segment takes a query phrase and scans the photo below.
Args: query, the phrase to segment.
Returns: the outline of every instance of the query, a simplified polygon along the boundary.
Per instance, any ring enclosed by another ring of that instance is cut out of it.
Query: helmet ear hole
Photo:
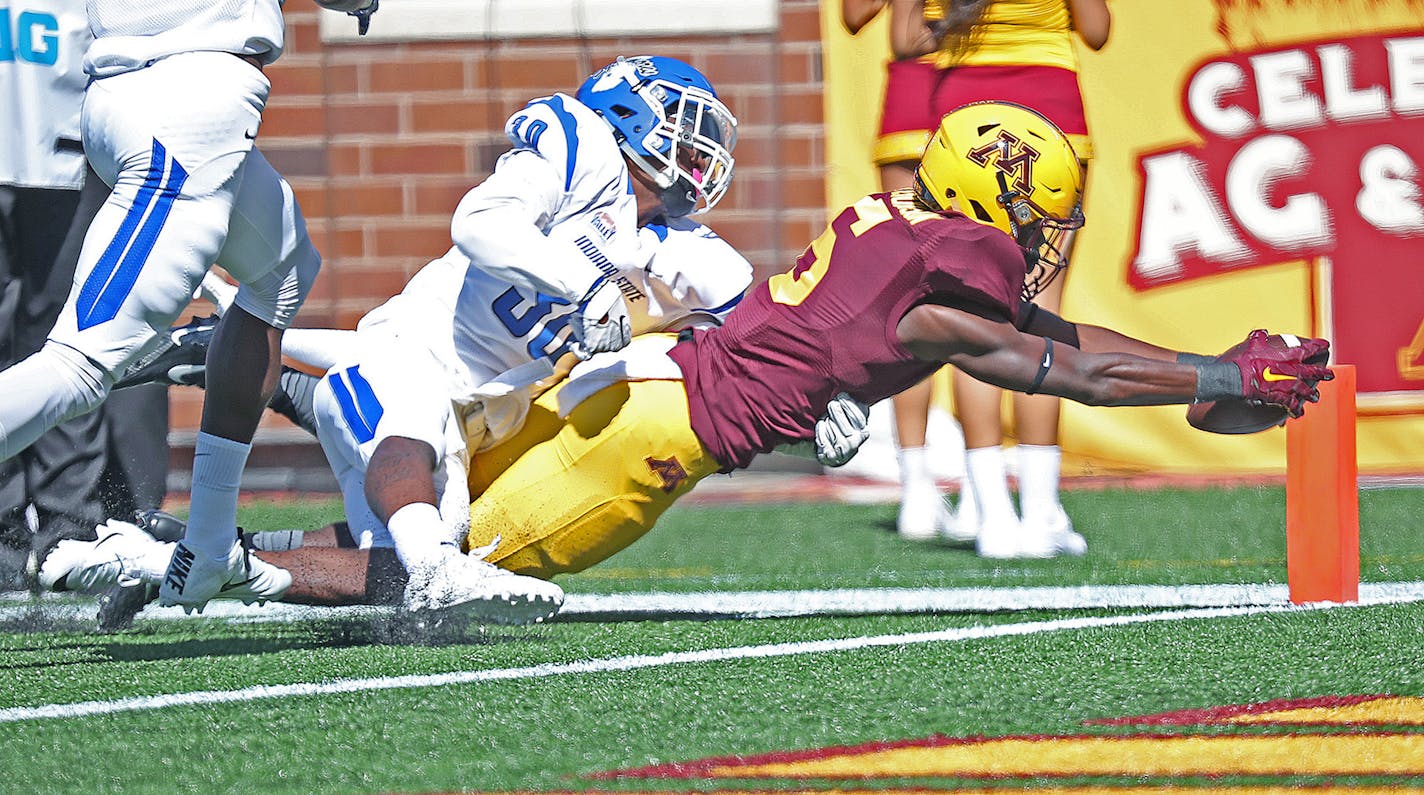
[[[984,206],[977,200],[970,198],[968,202],[973,212],[977,219],[986,224],[994,224],[994,219]]]

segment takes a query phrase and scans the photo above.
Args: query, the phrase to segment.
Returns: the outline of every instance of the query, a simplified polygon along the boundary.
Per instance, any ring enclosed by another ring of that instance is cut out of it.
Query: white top
[[[4,134],[0,136],[0,183],[28,187],[75,189],[81,187],[85,171],[83,150],[77,149],[83,93],[86,80],[81,68],[82,57],[90,40],[84,0],[19,0],[10,4],[8,20],[11,27],[7,57],[0,58],[0,92],[4,92],[3,107],[7,109]],[[64,148],[56,148],[61,139],[69,142]]]
[[[215,51],[255,56],[264,64],[274,62],[280,55],[284,45],[284,30],[281,9],[283,0],[88,0],[88,21],[95,40],[85,57],[84,68],[88,74],[103,77],[140,68],[155,60],[181,53]]]
[[[426,266],[409,281],[403,292],[368,313],[358,324],[358,334],[395,335],[403,345],[421,345],[443,365],[453,409],[466,427],[469,450],[484,450],[504,440],[524,424],[533,383],[554,373],[553,363],[568,352],[569,318],[575,306],[506,282],[472,265],[457,247]],[[747,260],[705,226],[684,218],[670,227],[650,227],[640,231],[638,263],[611,275],[628,303],[633,334],[718,323],[732,310],[752,281],[752,267]],[[588,241],[595,224],[565,222],[560,231]]]
[[[447,375],[446,387],[471,451],[483,450],[503,440],[523,425],[535,382],[553,375],[553,363],[569,351],[571,313],[597,279],[610,278],[625,298],[634,334],[721,320],[751,284],[752,268],[742,256],[703,225],[687,219],[639,229],[631,178],[608,124],[570,95],[557,94],[533,101],[508,119],[505,130],[515,148],[500,158],[493,174],[463,198],[451,222],[455,247],[416,274],[401,293],[365,315],[357,333],[399,336],[402,345],[417,345],[430,351]]]

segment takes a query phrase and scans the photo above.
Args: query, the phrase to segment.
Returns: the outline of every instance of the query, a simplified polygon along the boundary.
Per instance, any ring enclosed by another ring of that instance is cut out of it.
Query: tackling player
[[[750,265],[702,226],[677,220],[716,205],[732,179],[736,121],[703,74],[679,60],[658,56],[622,57],[590,76],[573,96],[560,93],[532,100],[504,125],[513,149],[501,157],[492,175],[462,198],[451,223],[454,249],[421,271],[400,295],[368,314],[358,325],[359,352],[333,365],[314,395],[318,435],[344,493],[348,521],[363,546],[392,544],[411,577],[404,604],[410,610],[452,608],[506,620],[537,620],[557,611],[563,595],[553,583],[515,578],[458,549],[469,528],[465,471],[471,456],[505,439],[523,423],[534,382],[553,375],[553,363],[570,351],[581,357],[622,348],[631,338],[630,305],[640,308],[639,329],[663,328],[690,315],[717,319],[740,299],[750,279]],[[680,243],[692,251],[662,257],[660,280],[649,273],[655,250]],[[666,264],[681,257],[700,264],[701,273]]]

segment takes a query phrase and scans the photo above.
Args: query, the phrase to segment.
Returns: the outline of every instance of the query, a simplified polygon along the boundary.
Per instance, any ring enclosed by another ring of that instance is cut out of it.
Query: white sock
[[[930,472],[927,459],[928,447],[920,447],[898,448],[897,457],[899,462],[902,491],[902,499],[914,490],[936,489],[936,485]]]
[[[195,444],[190,513],[183,543],[196,553],[212,558],[225,559],[237,537],[236,530],[237,500],[241,475],[252,445],[200,432]]]
[[[304,532],[299,530],[283,530],[279,531],[266,531],[247,534],[253,549],[272,552],[289,551],[301,548],[304,540]]]
[[[449,554],[454,547],[441,543],[446,534],[445,525],[437,508],[430,503],[409,503],[397,510],[386,524],[392,537],[398,557],[408,570],[430,566]]]
[[[997,446],[966,450],[966,480],[974,495],[974,500],[984,524],[1000,521],[1018,520],[1007,483],[1007,475],[1002,448]]]
[[[1061,451],[1057,445],[1031,445],[1019,444],[1017,450],[1020,502],[1024,518],[1047,520],[1054,516],[1060,503],[1059,488],[1061,465]]]

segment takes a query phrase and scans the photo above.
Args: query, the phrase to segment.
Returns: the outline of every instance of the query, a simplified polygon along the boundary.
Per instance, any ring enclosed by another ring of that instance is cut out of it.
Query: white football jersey
[[[554,362],[569,352],[571,303],[507,283],[470,264],[458,249],[430,263],[410,280],[403,292],[367,314],[357,327],[360,334],[395,335],[403,345],[417,344],[428,349],[444,368],[453,409],[466,427],[466,436],[472,450],[482,450],[501,442],[523,425],[534,381],[552,375]],[[638,334],[720,322],[739,301],[752,280],[751,264],[703,225],[684,219],[669,225],[646,227],[640,236],[638,264],[611,274],[629,307],[633,333]],[[559,231],[586,239],[593,224],[565,223]]]
[[[0,183],[25,187],[76,189],[83,184],[85,156],[78,144],[83,93],[86,81],[81,65],[90,38],[84,0],[20,0],[12,3],[0,18],[11,27],[0,39],[0,91],[5,93],[3,105],[8,111],[5,136],[0,136]]]
[[[215,51],[254,56],[264,64],[274,62],[280,55],[284,45],[284,29],[281,8],[284,0],[87,0],[89,27],[95,38],[85,58],[84,69],[88,74],[103,77],[140,68],[155,60],[181,53]]]
[[[443,370],[454,421],[463,429],[467,449],[478,452],[502,441],[523,426],[535,382],[554,374],[553,364],[570,351],[571,317],[579,300],[597,279],[608,278],[619,288],[629,309],[634,334],[720,320],[750,285],[751,265],[703,225],[686,220],[639,229],[631,179],[622,154],[605,122],[573,97],[557,94],[533,101],[509,118],[505,129],[515,149],[501,157],[493,174],[464,197],[451,223],[455,247],[417,273],[399,295],[367,314],[358,325],[358,334],[400,338],[400,346],[416,345],[430,352]],[[431,389],[431,384],[375,385],[377,394],[384,388]]]

